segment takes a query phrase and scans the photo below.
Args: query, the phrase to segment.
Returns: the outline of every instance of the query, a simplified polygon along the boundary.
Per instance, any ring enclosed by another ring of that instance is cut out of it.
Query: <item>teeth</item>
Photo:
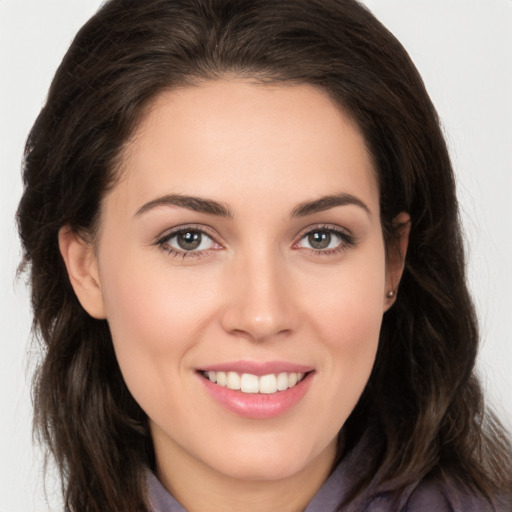
[[[277,378],[277,388],[280,392],[281,391],[288,389],[289,385],[289,381],[288,374],[286,373],[280,373]]]
[[[257,376],[251,374],[242,374],[241,379],[241,391],[245,393],[259,393],[259,380]]]
[[[303,379],[304,373],[284,372],[277,374],[270,374],[259,377],[253,374],[245,373],[241,375],[236,372],[219,372],[209,371],[202,374],[214,383],[232,390],[240,390],[245,393],[253,393],[272,394],[279,391],[283,391],[294,386]]]
[[[227,375],[227,386],[229,389],[238,390],[241,388],[241,379],[237,372],[229,372]]]
[[[270,394],[277,392],[277,379],[275,375],[272,374],[263,376],[259,380],[259,393]]]
[[[225,372],[216,372],[216,381],[217,384],[223,387],[226,387],[227,383],[227,376]],[[215,373],[215,372],[211,372],[214,373]]]

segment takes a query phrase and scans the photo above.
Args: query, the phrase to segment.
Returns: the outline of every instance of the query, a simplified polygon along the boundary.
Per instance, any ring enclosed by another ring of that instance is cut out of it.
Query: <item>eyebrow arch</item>
[[[233,214],[228,206],[214,200],[197,197],[178,194],[168,194],[150,201],[146,203],[137,210],[136,215],[139,216],[158,206],[176,206],[185,208],[194,211],[217,216],[226,217],[233,217]]]
[[[371,217],[371,211],[365,203],[353,195],[344,193],[329,195],[320,198],[316,200],[304,202],[295,207],[291,215],[292,218],[298,217],[302,217],[325,211],[338,206],[353,205],[360,207]]]

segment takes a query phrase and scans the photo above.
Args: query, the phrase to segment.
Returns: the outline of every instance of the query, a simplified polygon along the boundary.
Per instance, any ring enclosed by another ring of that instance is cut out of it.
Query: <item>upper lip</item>
[[[306,373],[315,369],[311,366],[283,361],[275,361],[261,362],[245,360],[233,361],[203,366],[198,370],[205,372],[211,371],[220,372],[236,372],[241,374],[246,373],[261,376],[270,374],[289,373]]]

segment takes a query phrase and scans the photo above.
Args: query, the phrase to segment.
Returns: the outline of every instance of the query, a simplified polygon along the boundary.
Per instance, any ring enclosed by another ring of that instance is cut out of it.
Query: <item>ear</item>
[[[65,263],[70,281],[76,295],[83,308],[93,317],[99,319],[104,319],[105,315],[103,298],[100,283],[97,258],[95,253],[93,244],[85,240],[68,226],[64,226],[59,231],[59,246],[62,257]]]
[[[389,309],[394,302],[396,298],[398,287],[404,268],[411,224],[409,214],[405,212],[400,212],[393,220],[393,224],[397,237],[392,246],[388,248],[388,252],[386,266],[385,310]]]

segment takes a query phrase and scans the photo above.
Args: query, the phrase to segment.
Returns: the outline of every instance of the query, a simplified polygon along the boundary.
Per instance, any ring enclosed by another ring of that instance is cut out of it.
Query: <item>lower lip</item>
[[[255,419],[267,419],[277,417],[292,409],[306,394],[312,381],[314,371],[310,372],[297,384],[291,388],[271,394],[255,393],[244,393],[238,390],[232,390],[213,383],[200,373],[197,374],[206,390],[213,399],[228,410],[240,416]]]

